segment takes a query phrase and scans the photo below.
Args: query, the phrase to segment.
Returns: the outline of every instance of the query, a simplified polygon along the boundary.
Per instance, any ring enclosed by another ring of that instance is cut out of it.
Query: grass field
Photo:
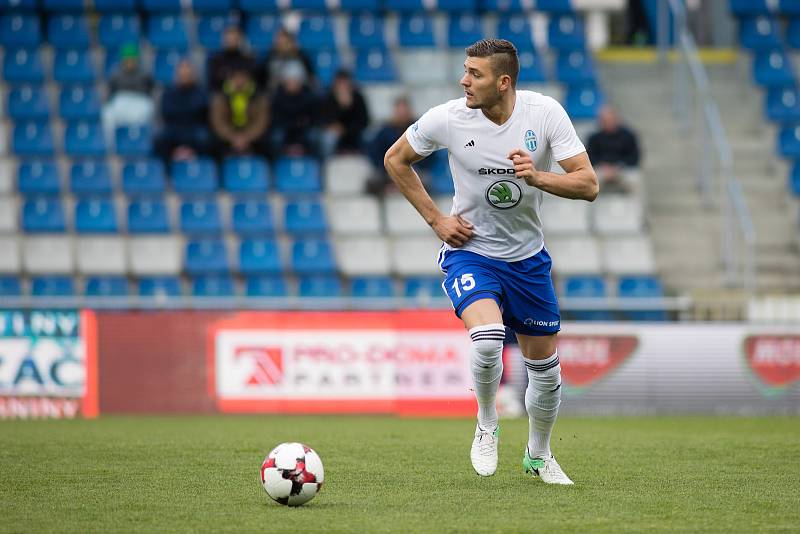
[[[553,448],[566,472],[576,481],[576,487],[553,487],[523,476],[520,463],[528,420],[503,420],[499,472],[489,479],[475,476],[468,458],[474,422],[463,420],[423,420],[370,417],[193,417],[127,418],[109,417],[94,421],[0,422],[0,532],[70,531],[75,532],[183,531],[222,532],[529,532],[550,530],[584,532],[698,531],[739,532],[800,530],[800,418],[680,418],[562,419],[557,424]],[[280,442],[299,440],[318,450],[325,465],[326,482],[317,498],[301,508],[286,508],[269,500],[259,483],[259,465],[270,448]]]

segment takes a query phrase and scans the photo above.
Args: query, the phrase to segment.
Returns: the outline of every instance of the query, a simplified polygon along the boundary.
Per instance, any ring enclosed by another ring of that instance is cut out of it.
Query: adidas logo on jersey
[[[475,144],[474,140],[470,140],[469,142],[464,145],[466,149],[466,147],[474,147],[475,145]]]

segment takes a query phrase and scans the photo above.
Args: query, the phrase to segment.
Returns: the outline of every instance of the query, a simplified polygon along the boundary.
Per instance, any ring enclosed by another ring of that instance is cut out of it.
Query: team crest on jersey
[[[518,184],[512,181],[506,180],[499,180],[490,184],[486,191],[486,199],[489,204],[498,209],[509,209],[518,205],[522,198],[522,191]]]
[[[530,152],[536,151],[537,145],[537,136],[533,130],[527,130],[525,135],[524,140],[525,145]]]

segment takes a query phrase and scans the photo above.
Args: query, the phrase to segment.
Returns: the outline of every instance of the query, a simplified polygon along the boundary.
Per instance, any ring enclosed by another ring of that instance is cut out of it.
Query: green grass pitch
[[[0,422],[0,532],[406,532],[587,532],[702,531],[715,532],[798,531],[800,527],[800,418],[563,418],[557,423],[553,444],[558,460],[577,485],[573,487],[552,487],[523,475],[520,462],[527,433],[527,419],[502,420],[499,473],[482,479],[470,468],[469,451],[474,424],[471,420],[364,417],[105,417],[95,421],[35,421]],[[271,501],[260,486],[259,469],[263,457],[276,443],[301,440],[317,450],[324,462],[326,481],[318,497],[300,508],[286,508]]]

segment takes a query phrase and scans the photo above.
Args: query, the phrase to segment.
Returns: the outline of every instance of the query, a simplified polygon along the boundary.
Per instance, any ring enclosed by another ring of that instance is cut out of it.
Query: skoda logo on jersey
[[[522,191],[518,184],[512,181],[506,180],[499,180],[492,183],[486,190],[486,199],[492,206],[498,209],[509,209],[518,205],[522,197]]]
[[[537,147],[537,136],[533,130],[527,130],[525,135],[524,140],[525,145],[530,152],[534,152]]]

